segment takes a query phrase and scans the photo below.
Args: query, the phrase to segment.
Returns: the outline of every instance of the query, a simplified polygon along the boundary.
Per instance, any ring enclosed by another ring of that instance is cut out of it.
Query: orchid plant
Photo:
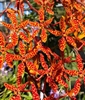
[[[15,0],[14,8],[10,8],[8,7],[4,10],[2,14],[6,13],[8,18],[10,19],[10,23],[7,23],[4,21],[1,22],[3,26],[7,28],[9,31],[9,33],[6,37],[3,32],[0,31],[0,69],[4,68],[3,67],[3,63],[7,62],[7,64],[11,69],[15,68],[17,70],[15,76],[16,74],[16,79],[14,83],[12,84],[5,82],[4,81],[4,86],[6,90],[10,90],[9,95],[12,91],[12,94],[9,99],[10,100],[30,100],[40,100],[40,94],[42,91],[43,95],[43,100],[59,100],[69,98],[72,100],[77,100],[77,96],[79,93],[81,89],[81,85],[84,84],[85,86],[85,74],[84,61],[79,53],[79,52],[85,45],[85,12],[84,14],[85,9],[84,0],[33,0],[33,1],[37,6],[38,7],[34,7],[31,3],[30,0]],[[26,3],[32,11],[36,13],[37,20],[33,21],[29,19],[24,20],[26,19],[23,18],[24,14],[24,3]],[[58,22],[55,18],[56,13],[54,11],[55,3],[61,3],[65,11],[65,15],[62,15]],[[58,42],[55,46],[50,48],[47,44],[50,35],[55,36],[53,37],[58,38]],[[46,93],[47,85],[51,88],[48,96]],[[72,78],[74,78],[74,83],[72,87],[70,85],[71,81],[72,83]],[[59,49],[59,54],[52,49],[56,49],[55,50]],[[25,99],[23,96],[25,93],[28,99]],[[18,63],[15,67],[14,63],[16,62]],[[56,96],[56,92],[58,93],[58,96]],[[59,93],[63,91],[65,92],[63,93]],[[10,5],[13,1],[11,0]],[[43,88],[42,86],[41,88],[42,84],[43,82]],[[28,96],[31,95],[31,98]],[[23,78],[25,78],[24,82]],[[3,99],[6,100],[6,98]]]

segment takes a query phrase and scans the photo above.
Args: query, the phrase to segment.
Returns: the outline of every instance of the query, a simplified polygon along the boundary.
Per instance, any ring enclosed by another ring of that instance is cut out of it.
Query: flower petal
[[[4,62],[3,57],[4,56],[0,55],[0,70],[2,67]]]
[[[43,28],[42,28],[40,37],[41,37],[42,42],[44,42],[44,44],[47,40],[47,34],[45,29]]]
[[[44,21],[44,10],[42,6],[38,11],[39,17],[39,21],[42,22]]]
[[[66,41],[64,37],[63,37],[58,41],[59,43],[59,49],[62,51],[64,51],[66,46]]]

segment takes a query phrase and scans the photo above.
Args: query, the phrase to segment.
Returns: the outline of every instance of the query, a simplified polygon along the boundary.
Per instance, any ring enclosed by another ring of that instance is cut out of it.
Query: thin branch
[[[3,11],[0,15],[0,17],[4,14],[11,4],[11,2],[10,2],[5,10],[3,10]]]
[[[59,22],[57,22],[51,25],[55,26],[59,24]]]
[[[25,0],[27,3],[30,9],[35,11],[37,13],[39,12],[32,6],[28,0]]]

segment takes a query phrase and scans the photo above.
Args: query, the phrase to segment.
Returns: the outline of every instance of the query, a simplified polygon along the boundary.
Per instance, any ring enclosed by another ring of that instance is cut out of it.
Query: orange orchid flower
[[[18,12],[10,8],[10,9],[7,10],[7,15],[11,21],[11,24],[4,22],[2,22],[3,25],[10,30],[14,32],[18,32],[19,30],[24,28],[24,27],[28,25],[29,20],[27,20],[23,21],[19,24],[16,17],[16,13],[18,13]]]
[[[53,18],[47,19],[49,20],[44,21],[44,9],[42,8],[40,8],[39,12],[38,10],[39,18],[39,22],[33,22],[29,21],[29,24],[32,26],[37,27],[40,31],[41,29],[41,34],[40,35],[42,42],[46,42],[47,40],[47,36],[46,31],[47,33],[47,28],[51,22],[52,22]],[[39,34],[37,33],[38,34],[33,34],[33,36]]]
[[[76,44],[73,37],[69,36],[68,35],[74,32],[74,28],[73,27],[67,28],[66,29],[67,25],[66,27],[65,17],[63,16],[62,16],[59,23],[60,29],[62,31],[48,29],[49,32],[56,36],[61,36],[61,39],[57,42],[59,42],[59,47],[61,51],[64,51],[66,46],[66,43],[69,43],[71,46],[76,47]]]
[[[27,82],[23,84],[20,84],[16,86],[6,83],[4,83],[4,86],[9,90],[13,91],[14,92],[14,96],[9,99],[12,100],[22,100],[20,94],[20,92],[26,92],[25,88],[28,84],[28,82]],[[29,92],[29,90],[26,91]]]
[[[11,41],[12,42],[6,45],[6,42],[5,37],[4,37],[2,32],[0,32],[0,53],[1,51],[0,60],[1,60],[0,63],[0,68],[2,68],[3,63],[5,60],[5,58],[9,49],[11,49],[15,46],[17,45],[18,41],[18,39],[16,33],[11,34],[11,39],[12,37]],[[6,58],[6,61],[9,62],[9,59],[11,58]]]

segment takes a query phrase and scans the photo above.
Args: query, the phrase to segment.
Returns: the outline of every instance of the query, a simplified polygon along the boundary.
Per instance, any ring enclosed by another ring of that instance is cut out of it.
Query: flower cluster
[[[43,100],[55,100],[56,97],[58,100],[61,98],[68,97],[74,100],[78,94],[79,93],[82,82],[83,80],[85,85],[85,70],[81,56],[78,51],[82,49],[85,44],[85,39],[84,41],[85,33],[85,16],[84,12],[85,8],[79,1],[75,0],[59,0],[62,4],[65,10],[66,14],[66,15],[61,17],[59,22],[58,23],[59,29],[52,28],[52,23],[54,19],[54,14],[53,10],[54,4],[54,0],[34,0],[35,4],[39,6],[37,10],[32,6],[28,0],[25,0],[25,4],[26,3],[29,5],[30,9],[35,11],[36,12],[38,17],[37,21],[31,21],[30,19],[24,20],[22,19],[24,9],[24,0],[19,0],[15,0],[15,7],[18,9],[13,9],[9,8],[4,11],[7,13],[7,17],[10,19],[11,23],[2,22],[3,25],[10,30],[10,32],[8,37],[8,41],[6,41],[6,39],[3,34],[3,32],[0,32],[0,68],[2,68],[4,62],[7,62],[7,64],[10,68],[14,68],[13,63],[14,61],[18,61],[17,71],[16,78],[17,76],[16,85],[12,85],[4,82],[4,86],[9,90],[13,91],[14,95],[9,99],[12,100],[22,100],[21,93],[24,92],[31,92],[32,96],[33,96],[33,100],[40,100],[39,92],[43,92],[44,96]],[[60,55],[52,51],[50,47],[43,45],[47,42],[48,36],[50,33],[56,37],[59,37],[58,44],[59,49],[60,51]],[[70,81],[70,77],[76,77],[77,78],[74,85],[72,89],[69,89],[68,82]],[[68,45],[69,47],[74,54],[75,55],[75,59],[74,60],[72,55],[65,56],[65,51],[67,48]],[[26,71],[28,74],[28,80],[26,83],[22,83],[22,76]],[[46,84],[48,84],[52,91],[52,92],[48,97],[45,92],[46,90]],[[73,63],[73,62],[77,64],[74,66],[77,70],[71,69],[66,67],[66,65]],[[56,93],[60,88],[60,86],[63,87],[63,91],[64,91],[63,95],[57,96]],[[44,83],[44,85],[42,89],[40,87],[42,79],[43,79]],[[46,14],[51,16],[46,18]],[[31,35],[30,30],[32,30],[32,34]],[[17,17],[19,17],[19,22],[17,18]],[[30,27],[32,29],[29,29],[29,25]]]

